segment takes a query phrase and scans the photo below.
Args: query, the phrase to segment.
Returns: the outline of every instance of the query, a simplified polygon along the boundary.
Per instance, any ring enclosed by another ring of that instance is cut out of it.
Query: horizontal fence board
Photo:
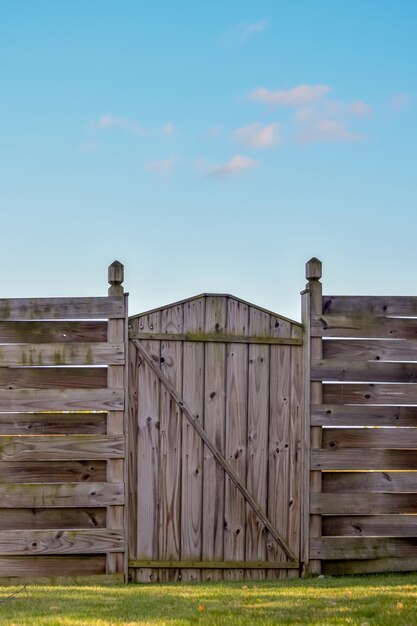
[[[56,436],[52,435],[26,436],[11,436],[5,435],[0,437],[0,461],[52,461],[101,459],[106,460],[114,458],[124,458],[124,436],[106,435],[74,435]]]
[[[311,406],[311,426],[368,426],[412,426],[417,427],[417,407],[391,406],[348,406],[333,404]]]
[[[110,586],[119,583],[125,583],[124,574],[113,574],[104,573],[97,575],[90,575],[48,576],[48,575],[15,577],[0,576],[0,585],[34,585],[38,586],[42,585],[53,586],[59,585],[96,586]],[[18,557],[8,557],[11,558],[20,558]]]
[[[331,359],[344,360],[347,366],[350,363],[372,361],[417,361],[417,341],[395,340],[381,340],[371,339],[353,340],[323,339],[323,359]]]
[[[132,339],[147,341],[182,341],[204,343],[233,343],[254,344],[277,345],[302,345],[303,342],[302,337],[283,337],[257,336],[237,335],[217,333],[155,333],[129,332],[129,338]]]
[[[99,508],[95,508],[24,508],[2,509],[0,516],[0,530],[11,530],[64,529],[97,528],[106,528],[106,507]]]
[[[323,402],[331,404],[333,403],[348,404],[402,404],[417,405],[417,384],[413,383],[405,384],[355,384],[335,384],[323,384]]]
[[[186,561],[182,560],[174,561],[136,560],[132,560],[128,562],[129,568],[151,568],[174,569],[188,568],[197,569],[285,569],[299,569],[299,562],[283,561],[278,562],[270,561],[196,561],[192,560]]]
[[[79,343],[88,342],[105,342],[107,339],[107,322],[93,321],[76,321],[72,322],[62,321],[20,321],[16,322],[6,321],[0,321],[0,343],[64,343],[75,342]]]
[[[417,494],[379,493],[312,493],[310,496],[312,514],[333,515],[362,515],[385,514],[417,514]]]
[[[20,412],[59,411],[97,411],[120,410],[124,410],[124,389],[59,389],[52,390],[30,389],[21,389],[17,390],[0,390],[0,412],[9,412],[13,411]]]
[[[53,320],[57,319],[66,320],[72,320],[76,319],[83,320],[91,319],[124,318],[125,314],[124,297],[75,297],[73,298],[42,298],[0,299],[0,319],[6,321],[33,320]]]
[[[94,368],[86,367],[79,368],[73,367],[0,367],[0,389],[19,389],[23,388],[40,389],[67,388],[105,388],[107,384],[107,369],[104,367],[98,367]]]
[[[102,342],[100,343],[77,343],[65,344],[61,343],[47,344],[8,344],[0,346],[0,367],[30,366],[95,365],[123,365],[125,361],[124,343],[112,343]]]
[[[378,361],[370,361],[361,363],[354,362],[352,363],[346,360],[328,360],[313,361],[311,368],[311,381],[339,381],[362,382],[414,383],[417,383],[417,363],[398,363]]]
[[[104,482],[106,479],[106,461],[89,461],[20,461],[16,462],[10,461],[0,461],[0,475],[2,483],[37,483],[92,482]]]
[[[81,572],[84,576],[104,574],[106,570],[106,559],[105,555],[84,555],[82,556],[32,556],[0,557],[0,576],[13,577],[51,577],[78,576]]]
[[[124,541],[124,531],[111,529],[74,529],[68,530],[55,529],[51,530],[0,530],[0,552],[2,556],[21,556],[39,554],[87,554],[117,552],[123,551]]]
[[[111,505],[124,505],[124,483],[85,483],[49,484],[14,484],[0,483],[0,508],[34,508],[51,507],[55,508],[70,507],[97,507]]]
[[[364,454],[367,454],[367,449],[417,449],[417,428],[385,428],[381,429],[373,428],[330,428],[328,429],[323,429],[322,444],[322,448],[365,448]]]
[[[373,573],[392,572],[408,572],[417,570],[417,559],[413,558],[384,558],[382,559],[364,560],[324,561],[322,565],[322,570],[324,575],[349,575]]]
[[[86,413],[0,413],[0,435],[71,434],[106,434],[107,413]]]
[[[390,493],[417,493],[417,472],[323,472],[322,477],[322,489],[324,493],[359,492]]]
[[[324,295],[322,299],[322,309],[324,314],[334,313],[337,314],[355,314],[359,311],[365,314],[384,316],[413,317],[417,317],[417,297],[403,296],[342,296]]]
[[[375,449],[366,451],[356,448],[346,448],[342,449],[330,449],[322,450],[316,449],[311,451],[311,470],[378,470],[382,471],[393,470],[417,470],[417,452],[404,450],[381,450]]]
[[[416,537],[416,527],[417,519],[415,515],[377,515],[363,516],[355,515],[353,516],[323,516],[322,521],[322,532],[323,536],[356,536],[373,537],[377,536],[396,537]]]
[[[362,311],[358,314],[346,315],[313,315],[311,321],[311,337],[366,338],[405,339],[417,339],[417,319],[404,319],[380,317],[363,314]]]
[[[417,537],[409,538],[363,537],[323,537],[321,538],[311,538],[310,543],[310,556],[314,559],[326,559],[330,560],[351,559],[405,558],[417,558]]]

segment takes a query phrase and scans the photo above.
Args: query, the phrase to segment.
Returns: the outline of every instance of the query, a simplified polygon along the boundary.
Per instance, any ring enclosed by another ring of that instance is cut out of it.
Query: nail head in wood
[[[322,263],[318,258],[312,257],[306,264],[306,279],[310,281],[311,280],[319,280],[322,276]]]

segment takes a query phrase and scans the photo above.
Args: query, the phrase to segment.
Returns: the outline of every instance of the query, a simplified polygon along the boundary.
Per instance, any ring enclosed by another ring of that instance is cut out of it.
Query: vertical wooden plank
[[[306,279],[309,281],[307,287],[310,294],[310,315],[322,315],[322,285],[320,281],[322,274],[322,264],[318,259],[312,258],[306,265]],[[310,356],[311,362],[322,359],[322,339],[309,337],[304,338],[310,342]],[[322,382],[313,382],[309,384],[311,389],[310,394],[311,404],[322,404]],[[310,515],[310,538],[321,537],[321,515]],[[317,493],[321,492],[321,481],[322,483],[321,471],[310,472],[310,493]],[[322,438],[322,432],[321,427],[311,427],[311,449],[317,449],[321,448]],[[312,574],[317,575],[321,573],[321,560],[310,560],[310,570]]]
[[[247,488],[257,502],[259,506],[266,510],[267,504],[267,474],[268,440],[269,392],[269,345],[250,344],[249,349],[248,395],[248,437],[247,460]],[[246,554],[246,560],[266,560],[266,533],[262,523],[252,509],[247,505]],[[270,332],[270,315],[260,310],[251,307],[249,311],[249,335],[268,336]],[[265,570],[247,570],[246,574],[248,578],[257,579],[265,578]]]
[[[167,390],[161,384],[160,413],[160,508],[159,537],[160,560],[179,560],[181,552],[181,457],[182,415],[176,404]],[[182,341],[161,341],[161,368],[164,374],[176,390],[180,393],[182,388]],[[175,305],[163,310],[161,316],[161,333],[183,333],[183,305]],[[160,581],[178,580],[180,573],[178,569],[160,569]]]
[[[224,524],[224,473],[209,450],[204,446],[203,503],[203,543],[202,556],[203,560],[223,560],[224,551],[223,546]],[[221,343],[205,343],[205,384],[204,407],[204,427],[206,432],[215,443],[217,448],[224,454],[225,396],[225,373],[226,345]],[[225,331],[227,320],[227,303],[226,298],[217,296],[207,296],[206,301],[205,331],[220,333]],[[211,569],[202,571],[202,580],[220,580],[224,577],[222,570]]]
[[[158,534],[159,511],[159,477],[160,421],[159,410],[160,384],[158,379],[145,362],[140,364],[135,358],[137,370],[137,425],[135,429],[137,437],[136,450],[136,456],[130,467],[136,466],[137,494],[136,523],[136,560],[159,560]],[[137,319],[138,330],[144,332],[160,332],[161,322],[161,315],[159,311]],[[149,568],[136,569],[134,582],[156,582],[159,576],[158,570]],[[160,341],[144,341],[143,345],[156,361],[160,362]]]
[[[291,361],[291,346],[270,346],[270,391],[269,424],[268,487],[268,517],[280,533],[287,539],[288,531],[289,504],[290,498],[289,494],[290,443],[290,423],[291,391],[290,381]],[[272,337],[291,337],[291,323],[271,316],[270,331]],[[267,559],[271,561],[286,561],[286,555],[274,540],[268,537],[267,546]],[[268,570],[267,578],[287,578],[287,570]]]
[[[181,560],[201,561],[202,547],[202,507],[203,485],[203,444],[199,435],[186,419],[182,418],[182,479],[181,502]],[[204,345],[200,342],[183,342],[183,385],[182,394],[185,401],[199,420],[203,423],[204,399]],[[205,299],[203,297],[184,304],[184,318],[183,333],[198,333],[204,331],[205,311]],[[181,580],[186,581],[201,580],[201,569],[181,569]]]
[[[109,296],[119,296],[123,299],[124,293],[122,284],[124,274],[123,265],[116,260],[108,269],[108,280],[110,284],[108,291]],[[106,557],[106,574],[124,574],[126,580],[128,575],[124,553],[118,553],[114,554],[108,553]],[[107,481],[111,483],[119,483],[125,481],[125,470],[124,459],[109,459],[107,463]],[[108,324],[108,342],[122,343],[126,340],[125,332],[126,318],[120,319],[109,319]],[[107,415],[107,434],[120,435],[125,434],[124,411],[109,411]],[[124,529],[125,525],[124,506],[108,506],[107,511],[107,529]],[[125,389],[125,365],[114,365],[108,367],[108,388]],[[124,307],[128,301],[124,299]]]
[[[226,347],[226,426],[225,439],[226,459],[241,480],[246,484],[247,407],[248,349],[246,344],[229,343]],[[226,476],[225,483],[225,518],[224,557],[225,561],[245,561],[245,532],[246,502],[236,487]],[[249,309],[248,305],[228,297],[227,324],[229,334],[245,335],[248,333]],[[229,580],[243,579],[244,575],[243,569],[224,570],[224,579]]]

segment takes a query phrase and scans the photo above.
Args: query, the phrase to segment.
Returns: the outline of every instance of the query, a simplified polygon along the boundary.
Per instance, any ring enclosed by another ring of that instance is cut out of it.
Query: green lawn
[[[272,624],[334,625],[339,624],[412,626],[417,624],[417,573],[401,575],[381,575],[287,581],[266,581],[230,583],[98,586],[30,586],[10,599],[10,595],[20,587],[0,587],[0,626],[54,626],[149,625],[184,625],[188,624],[265,626]]]

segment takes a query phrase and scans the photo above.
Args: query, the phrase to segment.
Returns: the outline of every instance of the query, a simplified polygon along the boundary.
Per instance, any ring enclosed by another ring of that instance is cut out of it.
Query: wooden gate
[[[308,416],[311,421],[311,520],[305,519],[305,533],[310,532],[311,569],[315,573],[352,573],[417,570],[417,535],[416,524],[417,500],[417,297],[321,296],[321,263],[313,258],[307,265],[308,288],[304,295],[304,319],[308,338],[305,343],[306,407],[312,406]]]
[[[127,317],[127,302],[122,292],[123,267],[116,261],[109,269],[109,297],[81,298],[0,299],[0,578],[9,582],[45,578],[49,580],[104,575],[123,580],[126,571],[124,505],[124,443],[125,366]]]
[[[129,528],[129,563],[131,579],[135,581],[220,579],[298,576],[301,539],[301,459],[302,332],[301,325],[230,296],[203,295],[130,318],[129,411]]]

